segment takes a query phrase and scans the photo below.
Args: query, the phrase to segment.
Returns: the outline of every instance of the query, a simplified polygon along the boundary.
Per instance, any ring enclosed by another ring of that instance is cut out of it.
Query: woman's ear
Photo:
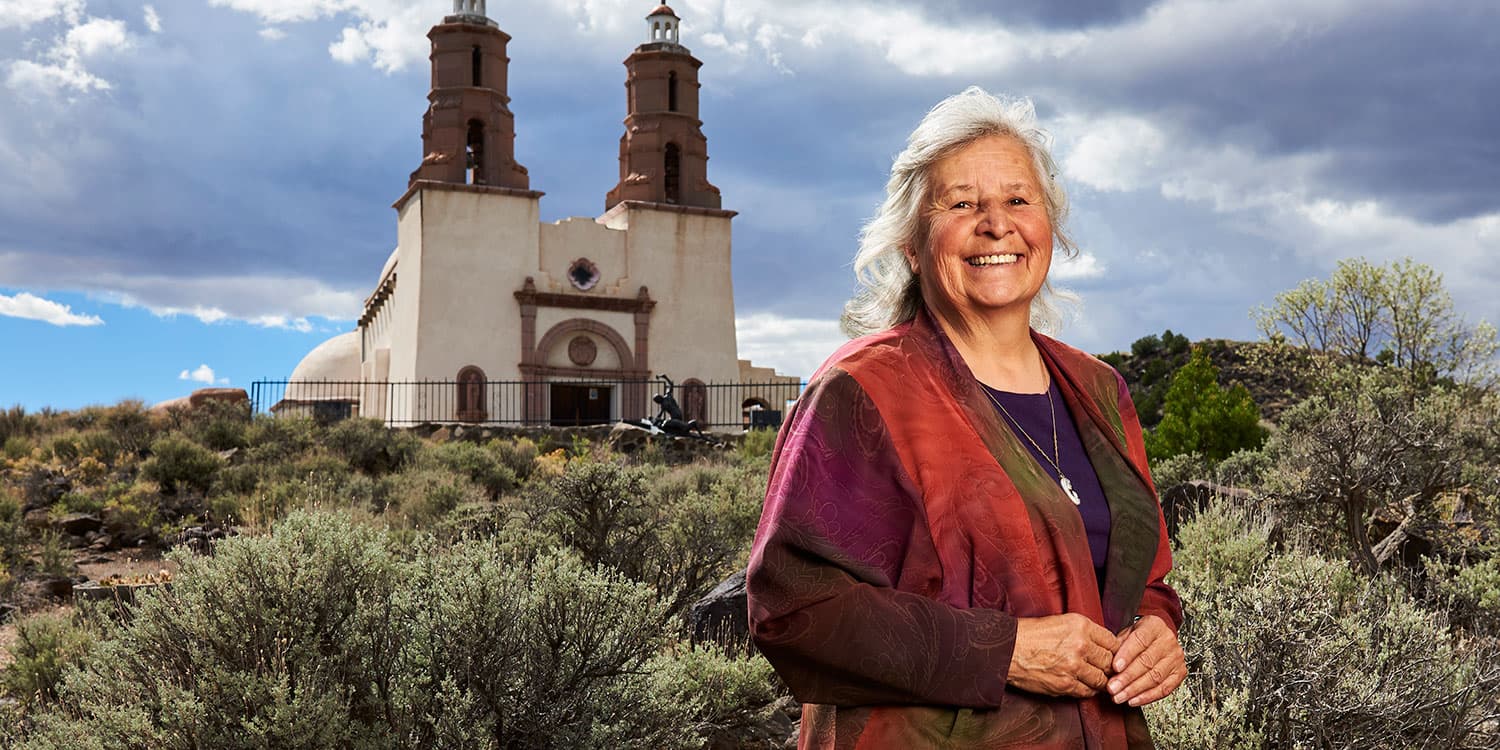
[[[919,275],[919,263],[915,252],[909,244],[902,246],[902,252],[908,264],[909,269],[914,277]]]

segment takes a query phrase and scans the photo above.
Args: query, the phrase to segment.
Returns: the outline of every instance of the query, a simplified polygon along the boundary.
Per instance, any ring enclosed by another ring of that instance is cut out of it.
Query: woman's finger
[[[1181,668],[1171,672],[1157,685],[1135,696],[1128,699],[1130,706],[1135,707],[1143,706],[1161,699],[1171,694],[1182,683],[1186,676],[1186,668]]]
[[[1149,615],[1142,618],[1120,633],[1119,640],[1120,646],[1116,652],[1113,667],[1114,671],[1118,673],[1126,670],[1129,664],[1135,660],[1145,649],[1157,634],[1154,626],[1159,625],[1164,629],[1166,624],[1154,615]]]
[[[1162,685],[1170,684],[1173,690],[1186,675],[1185,658],[1175,638],[1169,634],[1154,638],[1150,646],[1128,665],[1126,670],[1112,678],[1107,686],[1117,704],[1143,695]]]

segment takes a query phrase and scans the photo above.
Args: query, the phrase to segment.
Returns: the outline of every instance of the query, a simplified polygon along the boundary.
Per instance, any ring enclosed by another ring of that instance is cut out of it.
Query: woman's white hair
[[[1063,227],[1068,211],[1066,194],[1057,180],[1057,167],[1050,153],[1050,137],[1037,125],[1034,107],[1028,98],[1002,99],[973,86],[936,104],[909,137],[906,149],[896,157],[887,186],[887,196],[875,216],[863,226],[854,266],[858,288],[844,310],[840,326],[851,338],[879,331],[912,320],[923,305],[919,280],[910,270],[903,248],[916,247],[925,252],[927,225],[924,211],[931,199],[930,171],[937,162],[972,142],[988,136],[1009,136],[1024,146],[1032,158],[1033,167],[1043,189],[1045,206],[1053,230],[1054,246],[1070,258],[1078,252]],[[1069,305],[1077,300],[1070,292],[1054,290],[1048,281],[1030,305],[1031,325],[1044,332],[1054,332],[1063,320],[1058,303]]]

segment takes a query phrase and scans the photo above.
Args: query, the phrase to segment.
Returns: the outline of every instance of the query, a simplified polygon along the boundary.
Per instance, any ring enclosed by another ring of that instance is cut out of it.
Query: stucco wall
[[[514,296],[527,275],[535,275],[538,263],[539,227],[538,199],[511,195],[441,190],[423,190],[422,259],[416,379],[453,380],[464,366],[479,366],[488,380],[518,380],[521,357],[519,308]]]
[[[533,275],[539,292],[580,293],[565,275],[574,262],[585,257],[596,265],[600,273],[598,284],[586,293],[610,296],[633,296],[640,285],[629,287],[630,265],[626,250],[626,234],[587,218],[570,218],[559,222],[541,225],[540,230],[540,265]]]
[[[627,229],[627,250],[634,273],[633,283],[647,286],[658,303],[652,315],[649,342],[650,365],[653,373],[664,373],[680,382],[692,377],[707,382],[726,382],[738,380],[731,259],[731,219],[725,216],[649,208],[626,203],[623,211],[609,218],[611,225]]]

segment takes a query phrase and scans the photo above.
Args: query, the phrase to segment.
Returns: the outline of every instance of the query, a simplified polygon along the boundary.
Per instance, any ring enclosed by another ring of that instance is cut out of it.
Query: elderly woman
[[[1045,302],[1054,245],[1072,249],[1061,227],[1067,204],[1029,101],[1005,102],[973,87],[940,103],[921,122],[893,167],[884,205],[865,228],[855,265],[862,289],[846,308],[844,326],[855,338],[817,372],[779,435],[766,502],[748,569],[749,611],[754,641],[804,705],[800,748],[1132,748],[1152,746],[1139,706],[1169,695],[1186,675],[1176,632],[1182,617],[1178,598],[1163,579],[1172,564],[1160,508],[1148,471],[1141,428],[1123,379],[1101,361],[1035,331],[1056,316]]]

